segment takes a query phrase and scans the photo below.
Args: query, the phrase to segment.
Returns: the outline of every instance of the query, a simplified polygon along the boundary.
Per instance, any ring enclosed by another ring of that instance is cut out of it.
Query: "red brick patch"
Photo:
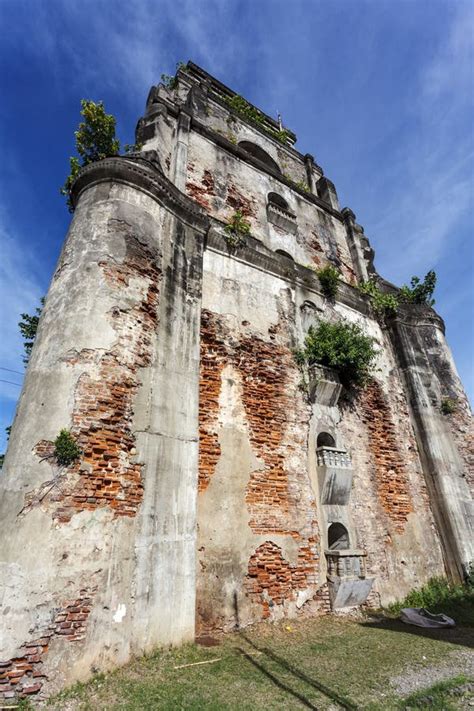
[[[49,501],[54,503],[53,518],[61,523],[67,523],[76,512],[104,507],[111,508],[116,516],[135,516],[143,495],[141,475],[142,464],[133,461],[135,440],[132,430],[133,401],[140,384],[138,374],[139,369],[150,365],[158,317],[157,312],[160,271],[157,265],[157,255],[133,236],[125,235],[127,253],[123,263],[103,262],[99,264],[109,285],[122,299],[126,298],[129,288],[135,304],[128,310],[113,308],[109,317],[118,338],[109,352],[98,356],[97,372],[85,372],[80,376],[75,389],[71,431],[83,452],[82,458],[70,466],[61,478],[60,486],[52,486]],[[41,458],[51,453],[51,444],[43,441],[36,444],[36,452]],[[144,298],[137,304],[134,298],[137,279],[143,284]],[[71,365],[83,362],[81,353],[73,353],[65,359]],[[27,507],[38,501],[38,492],[31,492],[26,496]],[[84,353],[84,363],[91,363],[91,354],[89,350]]]
[[[402,534],[409,515],[413,510],[413,504],[410,491],[406,466],[398,444],[400,437],[392,417],[390,407],[378,382],[373,379],[362,394],[361,403],[362,419],[367,428],[369,437],[369,446],[374,459],[376,485],[380,502],[390,520],[394,522],[396,531]]]
[[[65,600],[54,616],[51,624],[43,631],[39,637],[24,644],[20,650],[18,656],[5,661],[0,661],[0,700],[6,700],[14,698],[22,698],[39,693],[47,679],[44,669],[44,664],[52,639],[56,637],[62,637],[71,642],[79,642],[85,638],[86,625],[92,606],[92,596],[96,591],[95,587],[94,590],[82,589],[77,597],[71,600]]]

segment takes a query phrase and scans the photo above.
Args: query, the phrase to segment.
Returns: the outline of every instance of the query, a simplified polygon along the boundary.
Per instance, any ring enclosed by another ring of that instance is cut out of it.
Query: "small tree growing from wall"
[[[374,279],[364,282],[358,286],[360,292],[370,297],[371,306],[376,316],[382,318],[387,316],[396,314],[398,309],[399,301],[396,295],[382,291]]]
[[[399,289],[398,293],[389,293],[382,290],[374,278],[364,282],[358,286],[359,291],[365,295],[369,296],[372,308],[376,316],[383,320],[385,317],[396,314],[401,303],[420,304],[426,304],[431,307],[436,303],[432,297],[436,283],[436,273],[431,269],[426,275],[423,281],[417,276],[413,276],[411,280],[411,286],[404,285]]]
[[[323,294],[330,300],[335,300],[339,289],[339,284],[341,275],[338,269],[330,264],[326,266],[316,270]]]
[[[231,217],[229,221],[225,226],[224,231],[224,237],[228,246],[234,249],[243,245],[250,234],[251,226],[249,222],[245,218],[241,210],[236,210]]]
[[[334,369],[338,374],[341,382],[348,390],[363,386],[366,384],[375,366],[377,352],[374,346],[374,339],[364,334],[362,330],[358,325],[340,321],[336,323],[322,322],[316,327],[311,326],[305,339],[303,348],[295,352],[296,361],[300,367],[306,367],[318,364]]]
[[[71,433],[66,429],[62,429],[54,441],[54,451],[53,455],[55,459],[60,466],[68,466],[78,459],[82,453]]]
[[[408,303],[427,304],[428,306],[432,306],[436,303],[432,297],[436,284],[437,277],[434,270],[430,270],[426,275],[423,281],[417,276],[413,276],[411,280],[410,287],[403,285],[400,289],[400,300]]]
[[[114,116],[105,112],[103,102],[96,103],[90,100],[82,99],[81,104],[81,114],[84,119],[79,125],[75,133],[76,149],[79,157],[73,155],[70,159],[70,172],[60,192],[67,197],[67,203],[70,213],[74,209],[71,200],[71,188],[82,167],[110,156],[118,155],[120,150],[120,143],[115,134],[116,126],[116,120]]]

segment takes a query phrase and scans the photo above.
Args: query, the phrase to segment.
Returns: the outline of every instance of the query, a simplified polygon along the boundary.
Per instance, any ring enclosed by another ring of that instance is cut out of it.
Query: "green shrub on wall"
[[[75,135],[76,149],[79,156],[70,157],[70,172],[60,192],[67,197],[67,203],[70,213],[74,209],[71,200],[71,192],[72,186],[82,167],[111,156],[119,155],[120,143],[115,134],[116,126],[116,118],[110,114],[106,114],[103,102],[96,103],[92,101],[83,99],[81,103],[81,114],[84,120],[79,125]]]
[[[240,95],[234,95],[231,97],[225,97],[225,101],[233,111],[245,119],[255,124],[266,133],[283,144],[287,144],[290,133],[284,129],[277,130],[270,127],[266,122],[264,115],[257,109],[250,104]]]
[[[393,315],[397,313],[399,301],[396,295],[384,292],[379,288],[375,280],[371,279],[370,281],[364,282],[358,286],[360,292],[370,297],[371,305],[374,311],[377,316],[384,316]]]
[[[374,368],[377,354],[374,344],[374,339],[364,334],[362,330],[358,325],[340,321],[336,323],[322,322],[316,327],[311,326],[305,339],[303,348],[294,352],[297,364],[301,367],[318,364],[332,368],[337,372],[342,384],[348,389],[364,386],[367,382]]]
[[[443,415],[449,415],[455,413],[457,409],[457,399],[455,398],[445,397],[441,402],[440,410]]]
[[[423,281],[417,276],[412,276],[410,288],[405,285],[401,287],[397,293],[389,293],[381,289],[376,280],[372,278],[368,281],[358,285],[359,292],[369,296],[372,308],[375,313],[378,317],[384,317],[396,314],[401,303],[420,304],[425,304],[431,307],[436,303],[432,297],[436,283],[436,273],[431,269],[426,275]]]
[[[178,85],[178,73],[180,69],[184,69],[187,65],[179,60],[176,64],[176,71],[175,75],[161,74],[161,81],[164,86],[169,89],[175,89]]]
[[[231,248],[236,248],[243,245],[250,233],[250,223],[245,218],[241,210],[236,210],[231,217],[228,223],[224,228],[225,232],[224,236],[228,246]]]
[[[68,466],[78,459],[82,453],[75,440],[67,429],[62,429],[54,442],[54,451],[53,455],[59,465],[64,466]]]
[[[424,304],[431,306],[435,305],[435,301],[432,297],[436,284],[437,279],[435,271],[431,270],[425,275],[423,282],[418,276],[413,276],[409,287],[405,285],[400,288],[400,301],[409,303]]]
[[[341,274],[338,269],[331,265],[326,266],[316,270],[323,294],[329,299],[333,301],[336,297],[338,292],[340,279]]]

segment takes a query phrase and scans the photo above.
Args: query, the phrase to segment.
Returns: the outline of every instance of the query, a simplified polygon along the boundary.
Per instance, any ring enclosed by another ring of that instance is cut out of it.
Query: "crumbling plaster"
[[[0,697],[46,695],[99,669],[108,669],[158,645],[178,644],[201,632],[233,629],[259,620],[329,612],[331,584],[342,605],[363,599],[375,579],[368,602],[383,605],[437,575],[465,576],[472,556],[471,510],[472,427],[469,407],[446,343],[440,318],[428,307],[407,306],[382,325],[372,315],[368,299],[352,287],[373,269],[373,250],[350,209],[339,210],[335,188],[313,161],[230,112],[221,98],[231,92],[193,64],[179,70],[176,88],[153,87],[136,134],[144,149],[128,157],[110,158],[84,168],[73,187],[75,214],[46,301],[17,412],[0,485],[1,564]],[[357,398],[335,398],[334,380],[320,381],[308,392],[291,352],[320,319],[356,323],[377,342],[378,356],[373,379]],[[347,586],[331,583],[325,553],[331,521],[345,524],[355,559],[361,553],[368,566],[359,598],[349,575]],[[324,473],[317,459],[317,436],[323,431],[331,434],[348,470],[343,496],[323,498]],[[81,460],[60,472],[52,457],[54,439],[61,429],[69,427],[83,449]],[[343,277],[335,303],[325,298],[313,269],[330,262],[339,266]],[[250,222],[251,234],[237,250],[226,244],[224,226],[237,208]],[[267,193],[281,194],[296,217],[280,221],[267,220]],[[235,144],[246,139],[266,150],[287,177],[262,164]],[[456,412],[443,416],[441,406],[444,397],[456,398]],[[294,184],[309,181],[311,194]],[[275,251],[290,253],[293,262]]]
[[[273,251],[281,249],[287,252],[300,264],[317,268],[326,264],[329,260],[339,265],[347,281],[352,283],[354,274],[344,227],[340,220],[325,212],[283,182],[219,148],[207,138],[191,131],[188,152],[188,172],[186,186],[188,194],[196,199],[213,217],[227,224],[235,209],[241,209],[250,224],[254,236],[263,240],[267,247]],[[296,238],[271,224],[267,218],[267,197],[270,192],[277,192],[287,201],[289,208],[297,217],[298,228]]]
[[[203,307],[223,317],[231,330],[237,334],[243,323],[246,331],[262,336],[276,326],[281,316],[281,292],[290,308],[284,317],[289,329],[286,335],[288,347],[301,342],[308,327],[322,316],[332,321],[341,319],[361,325],[365,332],[376,340],[379,351],[376,373],[377,384],[387,401],[379,417],[389,419],[397,438],[393,456],[403,469],[403,489],[393,494],[393,504],[387,504],[383,498],[384,485],[390,493],[390,483],[383,484],[359,402],[337,408],[314,404],[309,429],[304,435],[307,461],[304,465],[313,495],[316,515],[322,529],[321,550],[325,545],[325,528],[333,521],[344,523],[350,532],[354,547],[366,549],[368,556],[369,573],[377,577],[373,594],[387,601],[399,596],[432,575],[442,573],[442,558],[436,529],[424,485],[413,432],[408,415],[407,405],[387,334],[377,322],[340,303],[334,305],[305,289],[291,289],[288,284],[267,274],[256,274],[254,268],[228,256],[207,251],[204,264]],[[255,447],[249,449],[248,426],[239,426],[232,446],[231,422],[221,389],[217,430],[220,446],[220,456],[208,488],[199,495],[199,544],[201,564],[198,589],[198,614],[207,606],[217,618],[224,608],[224,622],[213,620],[216,626],[232,627],[235,623],[234,593],[244,613],[240,621],[258,619],[258,613],[252,612],[245,597],[245,569],[243,565],[251,541],[256,548],[262,542],[248,531],[249,515],[245,508],[242,493],[250,465],[248,459]],[[321,506],[315,453],[317,434],[322,431],[334,432],[337,446],[348,450],[353,460],[354,478],[350,506]],[[229,506],[242,525],[239,530],[248,534],[230,542],[237,554],[238,565],[229,576],[218,562],[229,558],[227,539],[220,539],[220,521],[209,513],[219,507],[229,511]],[[238,374],[231,378],[230,387],[225,367],[221,372],[222,386],[230,389],[236,399],[230,410],[236,421],[245,416],[238,390]],[[408,512],[402,531],[384,510],[384,504],[389,509],[399,500],[395,497],[406,497]],[[324,555],[319,554],[318,586],[325,581],[326,565]],[[309,317],[301,307],[308,300],[316,304]],[[212,591],[208,586],[208,574],[216,579]],[[286,614],[297,614],[297,607],[287,608]],[[221,555],[222,540],[228,556]],[[236,572],[237,568],[240,572],[240,587]],[[212,628],[206,613],[206,624]],[[270,540],[282,544],[270,535]]]

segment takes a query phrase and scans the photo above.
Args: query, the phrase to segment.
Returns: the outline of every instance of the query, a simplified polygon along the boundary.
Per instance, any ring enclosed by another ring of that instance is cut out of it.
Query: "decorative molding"
[[[149,158],[136,155],[132,157],[117,156],[109,158],[90,164],[82,169],[73,185],[71,194],[72,204],[76,206],[83,192],[92,186],[106,182],[122,183],[146,193],[163,205],[186,223],[203,232],[207,230],[210,224],[210,219],[194,201],[186,196],[174,185],[164,175],[157,167],[157,163]]]

